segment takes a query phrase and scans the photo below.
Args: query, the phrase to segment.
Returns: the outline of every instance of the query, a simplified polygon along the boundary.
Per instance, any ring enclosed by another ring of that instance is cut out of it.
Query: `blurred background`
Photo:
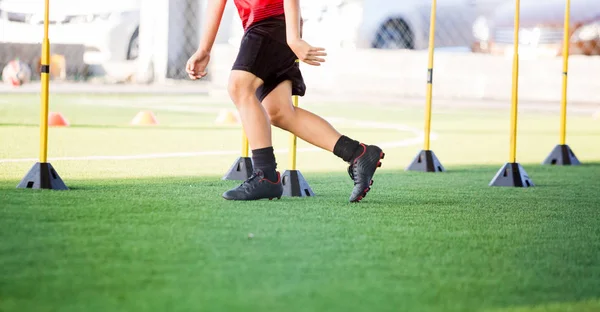
[[[103,86],[126,85],[133,88],[150,85],[222,93],[243,31],[232,0],[229,1],[213,54],[207,79],[198,83],[189,82],[185,73],[185,63],[197,47],[201,33],[207,0],[51,0],[50,28],[52,80],[59,86]],[[427,54],[431,0],[301,0],[302,14],[305,21],[304,38],[312,44],[325,47],[329,52],[327,63],[321,68],[303,67],[310,94],[337,96],[423,97],[425,93]],[[464,99],[510,99],[514,9],[514,0],[438,0],[435,46],[434,96]],[[560,99],[562,68],[563,25],[565,0],[521,0],[520,54],[521,64],[521,98],[539,101]],[[30,87],[35,89],[39,76],[44,0],[0,0],[0,66],[3,70],[4,91]],[[600,0],[572,0],[569,40],[571,60],[570,98],[582,102],[600,102],[600,22]],[[16,73],[22,74],[15,82]]]

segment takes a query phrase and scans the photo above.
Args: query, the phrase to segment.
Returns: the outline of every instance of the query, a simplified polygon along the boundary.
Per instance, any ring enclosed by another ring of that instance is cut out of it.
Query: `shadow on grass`
[[[190,176],[77,180],[65,181],[72,191],[14,190],[18,181],[0,181],[0,232],[5,233],[3,263],[7,263],[0,271],[10,285],[24,285],[22,294],[28,294],[39,285],[64,293],[71,288],[76,273],[85,276],[77,287],[92,287],[100,277],[114,286],[128,282],[126,289],[113,292],[120,294],[151,285],[160,291],[148,295],[159,299],[165,286],[172,293],[184,292],[189,285],[199,285],[193,296],[217,284],[224,297],[236,299],[239,293],[221,282],[225,280],[243,283],[243,289],[252,289],[259,279],[265,292],[286,285],[291,293],[327,287],[331,294],[347,291],[345,285],[351,284],[364,295],[392,307],[406,301],[415,306],[444,295],[440,305],[450,303],[496,308],[544,305],[551,300],[569,302],[595,297],[600,286],[597,244],[599,240],[597,210],[592,204],[597,197],[598,181],[593,186],[581,181],[599,175],[600,164],[591,164],[567,175],[572,170],[549,170],[534,166],[540,177],[564,179],[566,187],[539,188],[534,192],[514,192],[490,188],[484,183],[473,186],[473,180],[486,181],[498,166],[458,167],[464,174],[407,174],[393,170],[382,170],[376,177],[373,191],[358,205],[346,202],[353,184],[345,173],[303,173],[316,194],[315,198],[300,198],[253,202],[227,202],[219,196],[240,181],[223,181],[216,175],[200,177]],[[314,304],[314,310],[341,299],[325,295],[312,297],[291,304]],[[309,279],[290,279],[290,273],[299,268],[312,275]],[[0,290],[16,297],[18,292],[0,284]],[[400,282],[412,291],[404,292],[390,286]],[[61,263],[69,270],[53,271],[53,263]],[[157,278],[163,276],[178,282],[165,285]],[[44,265],[51,274],[40,277],[38,269]],[[400,309],[417,312],[432,305]],[[200,277],[212,275],[217,278],[203,283]],[[130,263],[139,264],[139,271],[131,270]],[[106,303],[106,296],[97,296],[95,300]],[[333,278],[343,282],[328,285]],[[556,311],[567,310],[568,306],[557,307]],[[69,246],[52,253],[58,246]],[[56,304],[56,299],[49,297],[48,302]],[[257,234],[251,241],[247,233]],[[182,271],[181,275],[168,275]]]
[[[438,173],[406,172],[395,170],[382,170],[376,174],[372,190],[361,204],[371,208],[379,206],[402,207],[425,206],[430,208],[469,205],[475,200],[484,196],[500,197],[505,196],[520,197],[533,202],[538,198],[561,196],[571,197],[576,193],[593,194],[592,189],[600,187],[600,163],[591,163],[583,166],[570,168],[552,168],[539,165],[525,166],[535,186],[531,191],[524,189],[512,192],[505,187],[500,188],[488,186],[500,166],[493,165],[479,165],[473,168],[466,166],[450,167],[447,173]],[[195,202],[201,202],[215,206],[227,203],[220,197],[223,192],[240,184],[242,181],[223,181],[219,175],[203,176],[107,178],[100,179],[70,180],[64,181],[70,191],[57,192],[51,195],[29,195],[29,193],[38,194],[38,190],[29,191],[16,189],[18,180],[0,181],[0,198],[6,199],[20,197],[39,196],[77,200],[85,200],[92,197],[102,201],[120,199],[125,202],[133,199],[145,201],[145,197],[159,199],[170,205],[170,199],[182,198],[185,205]],[[347,204],[353,186],[351,181],[344,172],[329,173],[304,171],[304,175],[316,195],[315,199],[283,201],[293,205],[304,203],[312,205],[332,205]]]
[[[0,191],[5,199],[16,198],[53,198],[57,204],[62,200],[72,200],[85,202],[91,198],[102,201],[121,201],[124,206],[129,200],[134,199],[144,202],[151,202],[151,198],[159,198],[167,203],[172,202],[183,201],[187,205],[198,202],[207,205],[215,206],[224,205],[228,207],[240,206],[253,207],[262,203],[271,204],[267,200],[244,202],[245,203],[226,201],[221,197],[222,193],[241,184],[241,181],[223,181],[220,176],[200,177],[187,176],[183,177],[150,177],[130,179],[125,178],[111,179],[64,180],[69,190],[60,191],[36,189],[32,190],[16,188],[18,181],[0,181]],[[405,207],[416,207],[425,205],[431,208],[436,207],[460,205],[462,200],[452,197],[444,198],[439,195],[433,196],[414,196],[415,192],[414,188],[408,191],[402,188],[411,181],[401,181],[401,175],[390,173],[382,173],[368,196],[359,204],[352,203],[348,201],[353,185],[345,174],[308,173],[304,175],[316,196],[308,198],[292,197],[284,197],[279,201],[273,201],[274,206],[291,208],[297,206],[307,205],[319,209],[326,207],[350,205],[348,207],[365,208],[387,208],[401,205]],[[428,192],[426,190],[420,190],[416,193]],[[408,193],[410,198],[405,198]],[[430,185],[433,183],[422,183]]]
[[[582,167],[600,167],[600,162],[585,162],[580,165]]]
[[[299,306],[317,310],[344,302],[360,293],[357,305],[365,302],[363,311],[379,310],[372,302],[388,306],[408,305],[401,311],[421,311],[438,304],[440,312],[454,304],[457,310],[476,310],[517,307],[529,312],[529,307],[564,301],[555,311],[569,310],[571,302],[598,297],[600,270],[597,243],[599,239],[597,209],[590,204],[597,195],[594,187],[567,176],[570,186],[555,196],[543,188],[541,193],[519,192],[499,192],[485,186],[466,188],[471,179],[456,179],[456,175],[410,175],[384,170],[374,184],[375,190],[359,205],[348,204],[347,200],[352,184],[344,173],[303,173],[317,194],[317,198],[252,202],[227,202],[220,198],[222,191],[239,183],[235,181],[221,181],[219,177],[155,177],[127,179],[79,180],[66,181],[74,192],[0,191],[0,216],[0,247],[3,251],[0,272],[6,282],[0,284],[4,298],[21,298],[30,302],[67,306],[77,297],[59,295],[75,289],[97,290],[100,279],[102,291],[86,291],[85,304],[94,303],[104,311],[107,300],[123,296],[120,302],[134,305],[144,297],[137,297],[136,289],[148,289],[142,296],[174,301],[167,294],[182,293],[195,299],[209,290],[242,306],[261,298],[278,299],[278,306],[268,310],[290,310]],[[201,296],[198,303],[182,299],[183,305],[216,304]],[[485,171],[472,173],[478,180],[487,179],[489,166]],[[581,171],[588,177],[599,172],[593,168]],[[9,184],[13,189],[17,181],[0,181],[0,188]],[[273,297],[283,285],[287,288],[284,296]],[[310,290],[324,295],[305,297]],[[247,311],[263,311],[264,305]],[[586,305],[573,311],[586,311]],[[389,287],[401,283],[403,288]]]
[[[590,162],[577,166],[554,166],[542,165],[538,163],[521,163],[533,183],[535,188],[543,188],[558,189],[571,186],[577,180],[594,178],[592,173],[597,172],[596,181],[600,181],[600,162]],[[468,165],[448,166],[444,169],[448,171],[441,173],[422,173],[416,172],[412,175],[417,175],[422,174],[427,176],[437,176],[431,179],[446,179],[437,177],[438,176],[448,176],[449,179],[462,179],[460,180],[472,179],[483,180],[487,185],[493,180],[495,176],[504,164],[490,165]]]
[[[580,299],[579,301],[557,302],[554,301],[546,303],[540,303],[535,305],[521,306],[516,306],[512,307],[487,310],[489,312],[552,312],[575,311],[585,312],[600,311],[600,298],[591,297],[586,299]]]
[[[446,166],[445,169],[448,170],[444,173],[462,173],[485,172],[494,171],[494,174],[501,169],[504,163],[500,164],[500,163],[495,165],[489,164],[458,165],[454,166]],[[536,171],[541,170],[545,170],[555,168],[572,168],[575,170],[579,170],[576,168],[600,168],[600,161],[595,161],[591,162],[584,162],[580,165],[576,166],[555,166],[543,165],[540,163],[519,163],[527,170],[532,170]]]
[[[17,188],[18,182],[13,183],[4,181],[0,182],[0,191],[6,191],[27,192],[51,192],[49,191],[57,192],[80,191],[86,191],[95,189],[93,187],[84,186],[85,182],[81,181],[75,186],[71,186],[67,185],[68,190],[57,190],[39,189]]]
[[[85,191],[92,190],[92,188],[87,186],[83,186],[83,184],[78,184],[74,186],[68,186],[69,190],[72,191]]]

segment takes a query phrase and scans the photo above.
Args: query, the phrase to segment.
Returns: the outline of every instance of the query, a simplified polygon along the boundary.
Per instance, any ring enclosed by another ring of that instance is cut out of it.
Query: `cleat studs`
[[[381,167],[382,165],[381,161],[380,160],[377,164],[377,167]]]
[[[384,159],[385,157],[385,153],[383,152],[381,152],[380,157],[380,159]]]
[[[370,186],[372,186],[374,182],[372,179],[370,182]]]

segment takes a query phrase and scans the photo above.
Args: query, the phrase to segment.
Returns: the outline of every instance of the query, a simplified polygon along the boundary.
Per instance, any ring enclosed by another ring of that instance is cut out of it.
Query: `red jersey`
[[[244,28],[246,30],[255,23],[271,17],[279,16],[284,14],[284,7],[283,0],[233,0],[236,6]]]

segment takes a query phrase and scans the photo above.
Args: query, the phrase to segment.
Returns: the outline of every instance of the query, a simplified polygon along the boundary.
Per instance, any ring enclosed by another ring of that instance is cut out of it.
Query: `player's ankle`
[[[333,153],[342,159],[346,162],[350,162],[360,155],[364,151],[359,141],[354,140],[344,135],[342,135],[338,140],[335,145]]]
[[[252,157],[254,168],[263,172],[264,178],[274,183],[278,181],[278,176],[276,170],[277,165],[275,159],[273,147],[265,147],[267,148],[256,149],[252,151]]]
[[[279,182],[279,176],[275,168],[268,168],[270,169],[263,170],[264,178],[265,179],[273,183],[275,183]]]
[[[354,152],[350,162],[352,162],[363,155],[365,151],[365,145],[361,143],[359,145]]]

